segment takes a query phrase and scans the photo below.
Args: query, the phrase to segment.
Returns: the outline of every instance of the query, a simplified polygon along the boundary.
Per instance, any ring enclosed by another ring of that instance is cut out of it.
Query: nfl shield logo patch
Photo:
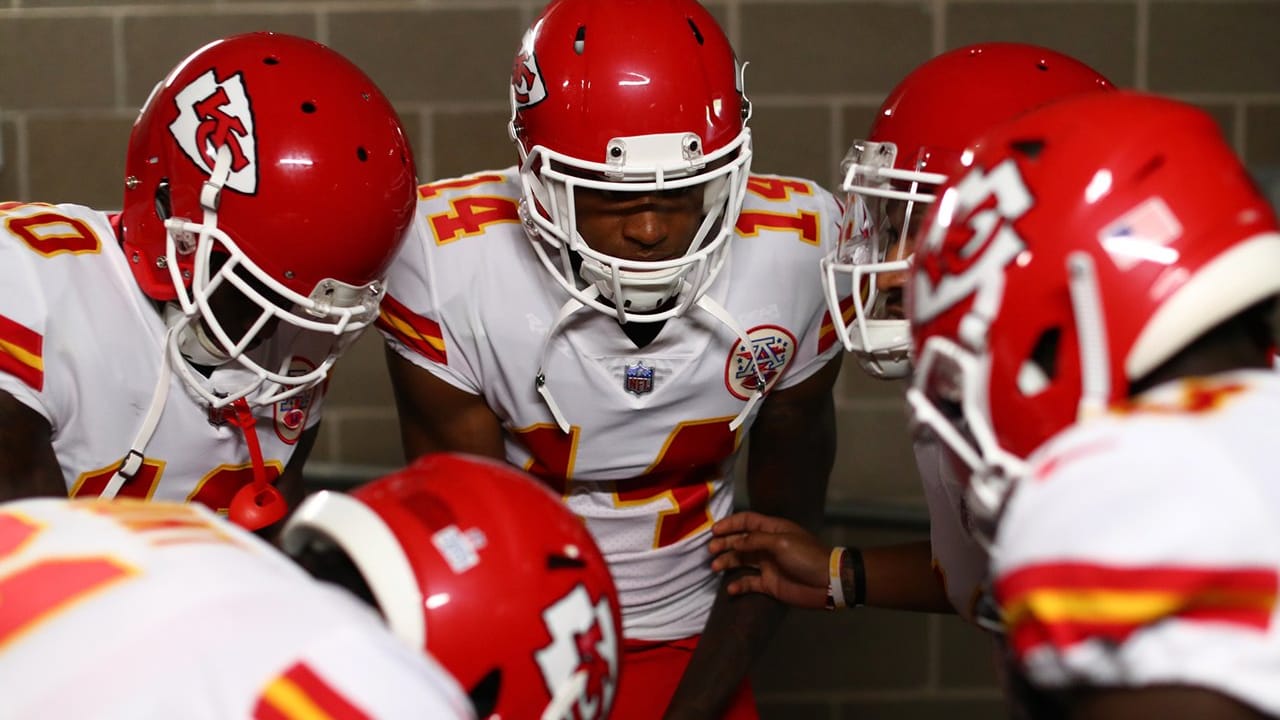
[[[633,364],[625,367],[624,388],[629,393],[639,396],[652,391],[654,379],[654,369],[645,365],[640,360]]]

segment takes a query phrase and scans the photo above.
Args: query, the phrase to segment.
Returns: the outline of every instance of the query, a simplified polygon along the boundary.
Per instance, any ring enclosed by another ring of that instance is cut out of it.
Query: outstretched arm
[[[745,511],[723,519],[712,528],[714,536],[709,549],[715,556],[713,569],[749,568],[758,572],[743,575],[728,585],[729,594],[762,593],[796,607],[825,608],[830,576],[829,562],[833,548],[802,527],[785,519]],[[879,608],[942,613],[955,612],[947,597],[941,576],[933,569],[931,544],[923,541],[860,549],[864,570],[863,585],[865,605]],[[850,602],[854,595],[851,581],[843,585],[845,600]]]

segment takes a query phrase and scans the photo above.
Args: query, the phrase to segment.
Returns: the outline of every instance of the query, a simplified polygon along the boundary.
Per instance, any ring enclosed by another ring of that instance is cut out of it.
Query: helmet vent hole
[[[584,53],[585,45],[585,35],[586,31],[585,26],[579,26],[575,34],[573,46],[575,54],[581,55]]]
[[[368,161],[368,151],[362,146],[357,148],[356,153],[358,159],[362,162]]]
[[[317,108],[314,102],[310,101],[304,101],[301,106],[302,112],[308,114],[312,114],[316,112]]]
[[[580,557],[572,557],[568,555],[554,553],[547,556],[547,570],[559,570],[563,569],[576,570],[581,570],[586,568],[586,561]]]
[[[279,58],[275,56],[268,56],[263,58],[263,64],[270,66],[278,65],[280,62]]]
[[[1028,139],[1026,140],[1016,140],[1010,143],[1011,149],[1029,159],[1037,159],[1043,149],[1045,144],[1043,140],[1037,139]]]
[[[1141,182],[1161,168],[1165,162],[1165,156],[1161,154],[1153,157],[1143,164],[1137,171],[1134,176],[1134,182]]]
[[[689,26],[693,33],[696,42],[700,45],[704,45],[704,38],[698,27],[691,18],[686,18]]]

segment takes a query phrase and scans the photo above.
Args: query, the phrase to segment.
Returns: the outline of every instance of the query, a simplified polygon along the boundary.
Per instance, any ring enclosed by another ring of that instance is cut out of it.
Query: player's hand
[[[817,537],[794,522],[752,512],[744,512],[729,516],[713,525],[709,548],[713,555],[712,568],[717,571],[739,568],[751,568],[759,571],[735,579],[726,587],[731,595],[738,595],[751,592],[763,593],[792,606],[810,608],[825,608],[828,585],[828,563],[831,549]]]

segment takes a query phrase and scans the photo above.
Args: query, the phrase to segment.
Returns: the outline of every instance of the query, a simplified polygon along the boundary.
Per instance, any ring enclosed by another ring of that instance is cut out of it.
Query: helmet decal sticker
[[[168,128],[190,161],[211,175],[218,149],[224,145],[230,148],[232,155],[231,171],[226,187],[247,195],[256,194],[258,171],[254,117],[241,72],[236,72],[220,82],[211,68],[176,94],[174,101],[179,114]]]
[[[542,673],[549,694],[554,698],[563,686],[575,681],[575,674],[584,673],[586,681],[580,684],[570,717],[586,720],[606,717],[613,699],[618,668],[618,639],[615,635],[609,598],[603,597],[593,605],[586,587],[580,584],[541,613],[551,637],[551,643],[535,653],[538,666]]]
[[[972,295],[976,298],[963,327],[963,338],[978,347],[987,326],[998,310],[1003,292],[1003,268],[1015,259],[1026,247],[1026,243],[1015,231],[1011,224],[1033,207],[1033,200],[1013,160],[1008,159],[987,173],[980,168],[972,171],[941,199],[937,216],[924,241],[924,246],[931,250],[939,249],[952,218],[970,214],[965,222],[973,234],[946,269],[946,275],[934,283],[933,275],[942,273],[940,268],[922,266],[923,272],[917,273],[912,303],[913,323],[917,325],[928,322]],[[995,206],[988,206],[993,197]]]
[[[1177,258],[1178,252],[1166,246],[1182,235],[1183,229],[1177,218],[1162,198],[1153,195],[1099,231],[1099,241],[1117,267],[1123,271],[1128,271],[1144,260],[1150,260],[1167,263]]]
[[[546,98],[547,92],[533,48],[538,26],[535,26],[525,33],[520,50],[515,57],[512,75],[513,98],[517,107],[530,107],[537,104]]]

